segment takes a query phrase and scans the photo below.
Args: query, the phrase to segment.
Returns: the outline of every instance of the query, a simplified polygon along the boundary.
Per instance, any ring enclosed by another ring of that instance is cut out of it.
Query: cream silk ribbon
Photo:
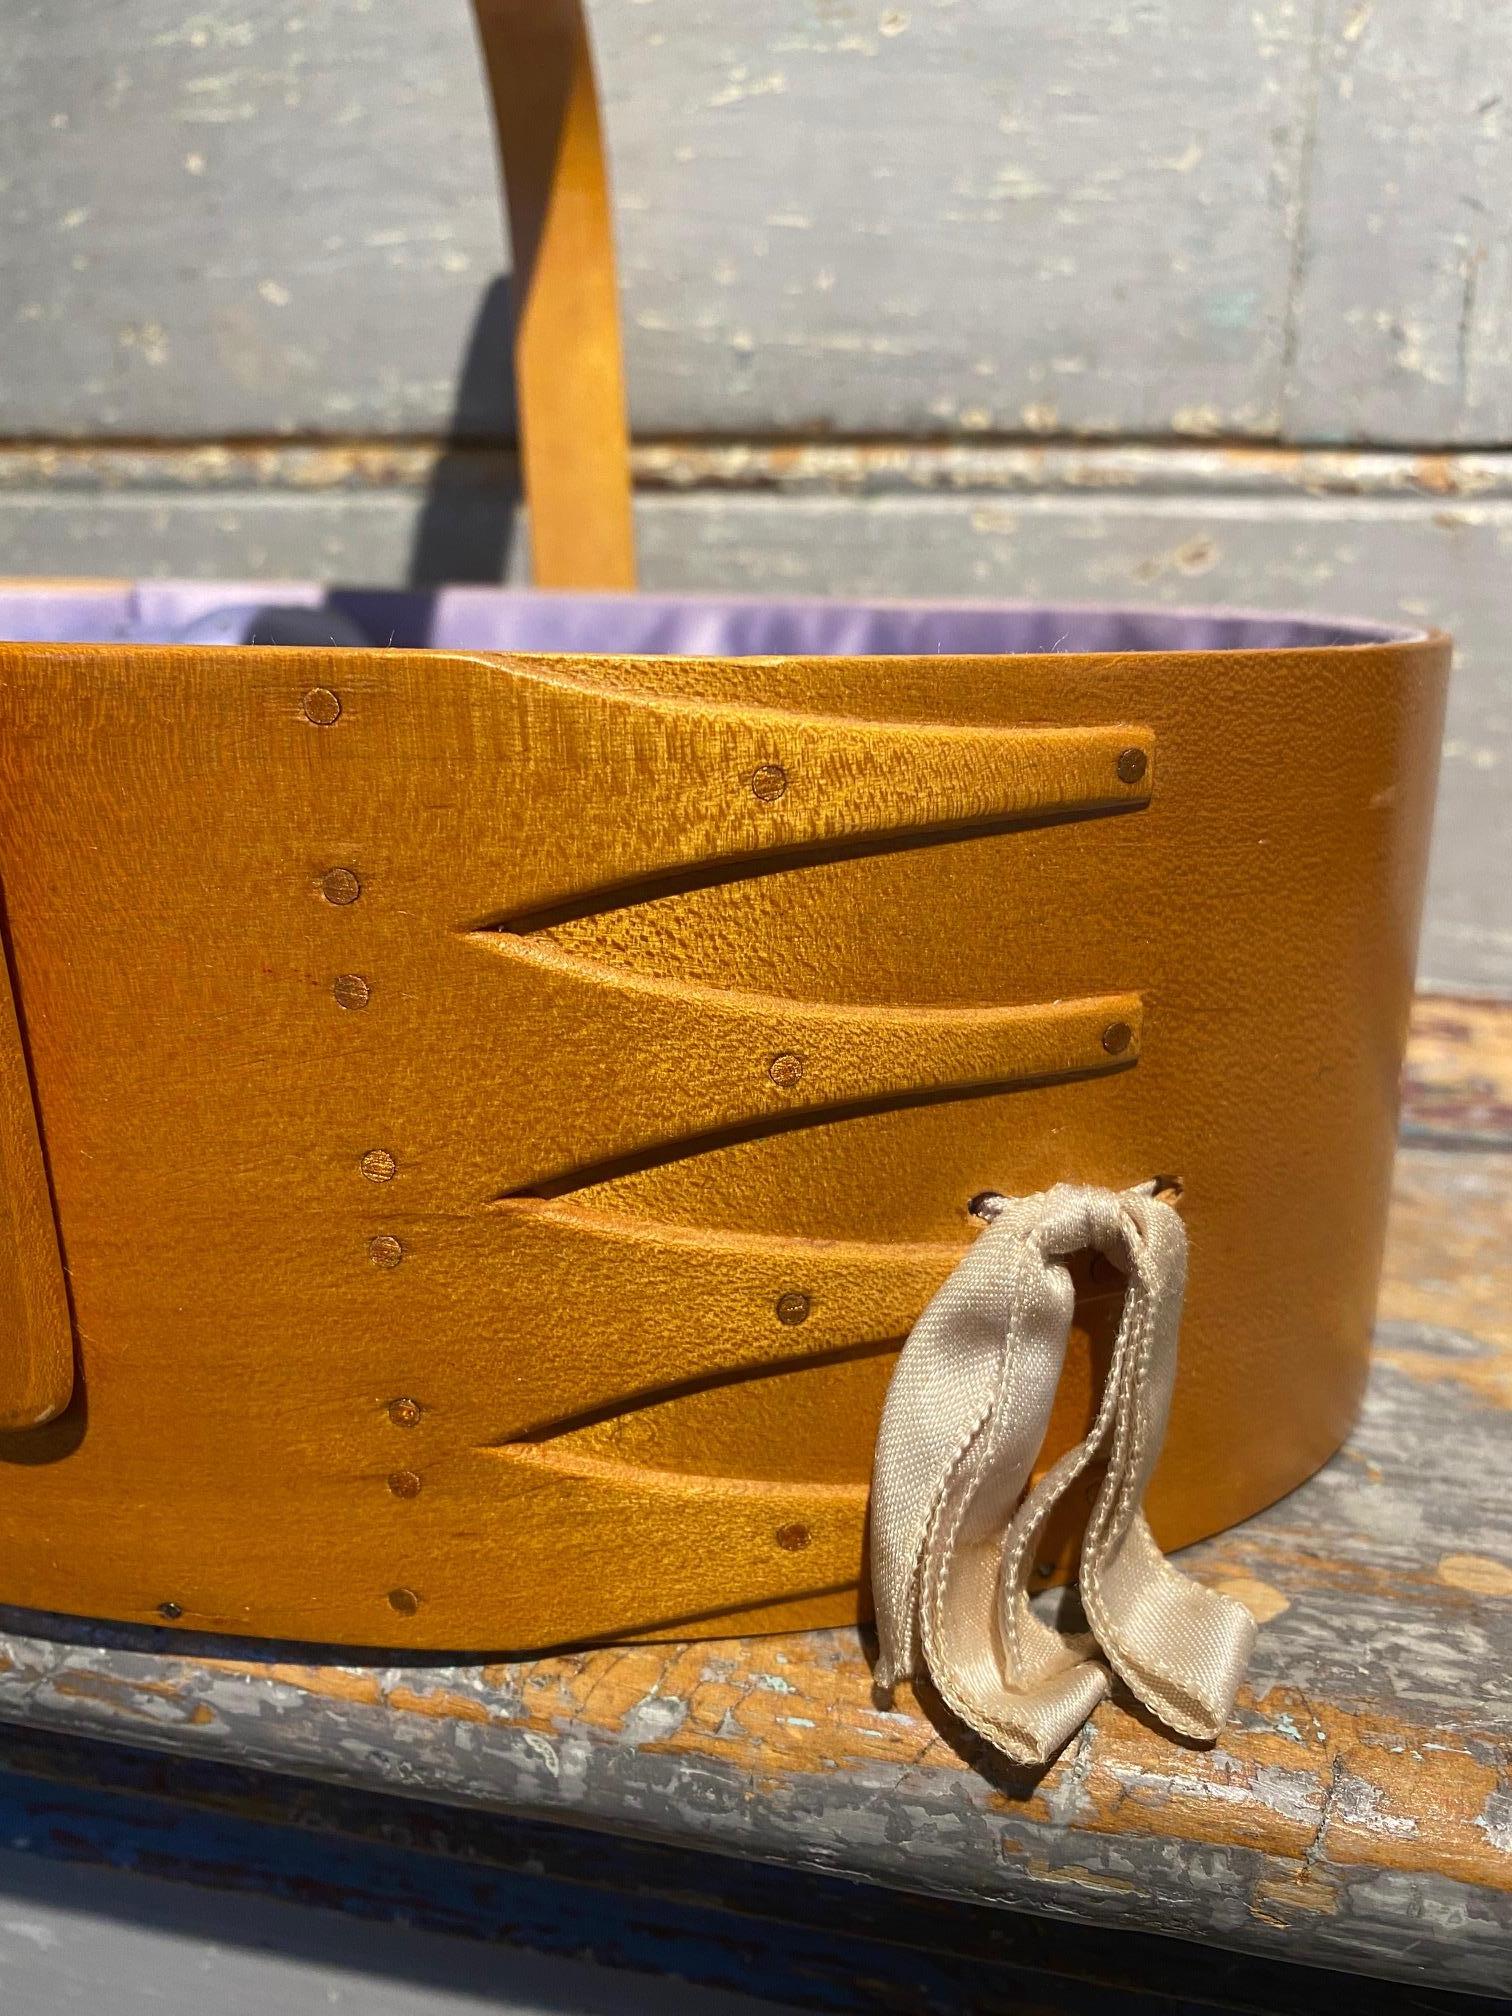
[[[956,1716],[1017,1763],[1046,1763],[1082,1725],[1118,1676],[1169,1727],[1192,1738],[1214,1739],[1231,1708],[1253,1642],[1255,1622],[1240,1605],[1174,1571],[1156,1545],[1141,1509],[1170,1413],[1186,1265],[1186,1234],[1180,1216],[1148,1186],[1122,1192],[1062,1184],[1025,1200],[990,1198],[979,1212],[991,1220],[912,1329],[891,1381],[875,1452],[871,1539],[882,1685],[925,1674]],[[1096,1420],[1089,1434],[1023,1495],[1044,1437],[1069,1342],[1074,1293],[1066,1258],[1088,1248],[1102,1253],[1128,1277],[1123,1312]],[[1080,1596],[1090,1634],[1063,1634],[1034,1615],[1026,1592],[1040,1534],[1057,1499],[1100,1457],[1107,1467],[1087,1522],[1080,1565]]]

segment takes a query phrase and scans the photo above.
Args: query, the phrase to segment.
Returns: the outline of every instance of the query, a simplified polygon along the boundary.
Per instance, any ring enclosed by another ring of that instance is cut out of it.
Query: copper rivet
[[[773,1058],[769,1065],[768,1075],[773,1083],[784,1089],[796,1086],[803,1077],[804,1069],[803,1059],[795,1053],[782,1053]]]
[[[165,1601],[158,1606],[158,1614],[169,1621],[176,1621],[183,1616],[182,1606],[173,1601]]]
[[[420,1423],[424,1410],[422,1406],[415,1398],[405,1396],[397,1398],[388,1403],[388,1416],[393,1425],[403,1428],[412,1428]]]
[[[1101,1040],[1103,1049],[1109,1054],[1116,1056],[1127,1050],[1132,1040],[1132,1029],[1128,1023],[1120,1021],[1108,1026],[1104,1031]]]
[[[387,1599],[390,1606],[396,1613],[405,1616],[414,1616],[420,1606],[420,1598],[413,1590],[401,1587],[389,1591]]]
[[[786,1551],[796,1552],[805,1549],[810,1543],[812,1535],[809,1528],[800,1522],[783,1526],[776,1531],[775,1538],[778,1545]]]
[[[361,1173],[369,1181],[378,1184],[387,1183],[393,1180],[397,1172],[397,1163],[395,1158],[387,1149],[375,1148],[363,1153],[360,1164]]]
[[[318,686],[306,693],[302,705],[305,718],[314,725],[326,726],[334,724],[340,716],[342,710],[339,698],[332,690]]]
[[[807,1293],[800,1291],[788,1291],[779,1296],[775,1308],[779,1322],[788,1326],[798,1326],[806,1320],[811,1310],[811,1298]]]
[[[763,803],[772,803],[780,799],[788,789],[788,776],[783,767],[772,762],[758,767],[752,775],[751,788],[756,798]]]
[[[325,872],[320,879],[321,894],[328,903],[338,906],[350,905],[358,899],[361,893],[361,885],[356,873],[346,867],[336,867]]]
[[[390,1474],[387,1481],[390,1492],[396,1497],[403,1499],[415,1498],[421,1491],[421,1477],[412,1470],[400,1470]]]
[[[368,1247],[369,1256],[373,1263],[381,1268],[392,1269],[400,1265],[404,1257],[404,1249],[399,1239],[391,1234],[377,1234],[370,1239]]]
[[[1135,746],[1122,751],[1117,760],[1117,774],[1121,781],[1128,785],[1136,785],[1144,777],[1148,766],[1148,759],[1145,751]]]
[[[360,1010],[368,1004],[371,994],[370,986],[364,977],[356,974],[344,974],[337,976],[333,984],[334,998],[343,1009]]]

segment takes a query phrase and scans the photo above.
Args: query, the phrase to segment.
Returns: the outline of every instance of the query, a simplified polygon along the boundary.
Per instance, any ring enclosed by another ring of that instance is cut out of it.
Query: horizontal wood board
[[[1187,435],[1462,443],[1506,440],[1512,410],[1507,263],[1495,226],[1512,143],[1497,86],[1512,30],[1500,9],[1451,0],[1432,11],[1353,0],[1261,0],[1243,9],[1125,0],[1049,9],[1026,0],[778,0],[739,10],[708,0],[591,0],[616,178],[634,421],[639,432]],[[150,0],[112,9],[19,0],[7,10],[7,63],[0,79],[0,435],[423,434],[508,428],[506,263],[478,60],[463,0],[423,8],[253,0],[232,10]]]
[[[12,1724],[0,1731],[0,1959],[12,1995],[63,1979],[77,2000],[102,1994],[126,2016],[172,2016],[213,2006],[234,2016],[294,2016],[335,2007],[374,2016],[454,2016],[458,2006],[596,2016],[649,2005],[672,2016],[733,2016],[748,1997],[846,2016],[1082,2016],[1244,2016],[1469,2016],[1460,1994],[1227,1953],[1213,1947],[885,1889],[807,1867],[792,1868],[406,1796],[399,1798],[166,1753],[49,1735]],[[172,1942],[194,1941],[195,1966],[187,1968]]]

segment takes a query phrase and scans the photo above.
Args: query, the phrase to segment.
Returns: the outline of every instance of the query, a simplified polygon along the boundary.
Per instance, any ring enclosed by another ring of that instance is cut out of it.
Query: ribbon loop
[[[1210,1741],[1229,1713],[1253,1640],[1255,1623],[1242,1606],[1176,1572],[1162,1555],[1144,1518],[1143,1502],[1163,1441],[1174,1386],[1187,1239],[1180,1216],[1147,1186],[1119,1193],[1089,1186],[1061,1185],[1026,1200],[994,1199],[992,1219],[915,1325],[893,1373],[877,1442],[872,1485],[872,1555],[882,1683],[926,1673],[952,1712],[1016,1762],[1046,1763],[1106,1696],[1113,1672],[1171,1729]],[[1067,1258],[1088,1247],[1105,1255],[1128,1277],[1123,1312],[1093,1428],[1025,1493],[1044,1437],[1069,1342],[1074,1293]],[[1057,1502],[1098,1459],[1107,1466],[1084,1529],[1079,1586],[1089,1634],[1058,1631],[1034,1615],[1027,1588],[1038,1540]]]

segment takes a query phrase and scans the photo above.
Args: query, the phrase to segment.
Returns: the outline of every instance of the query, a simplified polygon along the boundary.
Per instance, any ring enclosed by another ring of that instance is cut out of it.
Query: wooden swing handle
[[[635,586],[629,451],[611,205],[594,68],[582,0],[473,0],[494,110],[513,245],[516,330],[514,358],[522,476],[529,514],[533,580],[541,587],[615,589]]]

